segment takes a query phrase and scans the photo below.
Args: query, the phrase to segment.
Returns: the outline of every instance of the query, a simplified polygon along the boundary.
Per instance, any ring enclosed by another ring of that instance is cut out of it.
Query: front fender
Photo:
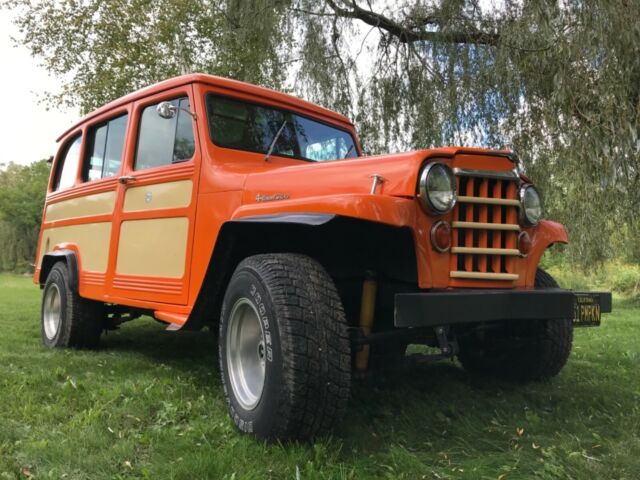
[[[312,197],[288,200],[273,200],[268,202],[247,204],[240,207],[233,213],[232,220],[239,220],[249,217],[276,215],[287,213],[319,213],[354,218],[376,222],[398,227],[413,227],[415,223],[415,216],[414,199],[381,195],[357,194],[347,194],[347,195]]]
[[[529,267],[527,270],[527,278],[526,285],[534,286],[536,271],[542,256],[547,248],[553,244],[557,243],[568,244],[568,235],[565,228],[562,224],[556,222],[543,220],[535,227],[529,230],[532,242],[532,249],[529,255]]]

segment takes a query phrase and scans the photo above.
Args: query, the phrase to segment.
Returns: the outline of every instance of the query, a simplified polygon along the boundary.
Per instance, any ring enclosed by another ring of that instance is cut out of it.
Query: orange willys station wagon
[[[408,344],[429,345],[427,360],[458,358],[465,370],[523,382],[558,375],[570,355],[573,327],[599,324],[601,313],[611,311],[611,294],[604,292],[574,292],[559,288],[553,278],[537,266],[545,250],[553,244],[568,242],[564,226],[544,219],[540,195],[512,152],[452,147],[364,157],[352,123],[342,115],[285,94],[240,82],[201,73],[171,79],[131,94],[94,111],[60,137],[46,197],[34,281],[43,288],[41,323],[43,343],[48,347],[95,348],[103,331],[145,314],[167,324],[169,330],[209,328],[217,334],[221,378],[230,415],[239,429],[265,439],[304,439],[329,431],[346,412],[353,377],[371,375],[405,362]]]

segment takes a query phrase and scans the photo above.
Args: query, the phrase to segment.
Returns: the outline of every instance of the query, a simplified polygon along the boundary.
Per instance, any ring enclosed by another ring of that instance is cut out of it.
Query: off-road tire
[[[41,310],[41,334],[44,345],[50,348],[67,348],[92,349],[98,347],[100,336],[103,330],[105,317],[104,304],[80,297],[77,291],[70,286],[70,277],[68,267],[65,262],[58,262],[50,269],[43,291]],[[45,302],[47,291],[55,286],[58,290],[60,297],[60,323],[56,334],[51,339],[46,336],[44,322]]]
[[[568,359],[572,347],[573,327],[571,318],[560,320],[549,320],[506,322],[498,328],[485,331],[479,330],[470,330],[461,334],[458,339],[460,347],[458,358],[465,369],[470,372],[485,375],[491,375],[514,381],[525,382],[554,377],[561,371]],[[558,288],[557,282],[545,270],[537,269],[535,283],[535,289]]]
[[[227,287],[222,307],[219,340],[219,359],[223,388],[230,415],[239,430],[267,440],[302,440],[325,434],[340,423],[346,411],[350,393],[351,375],[350,343],[342,304],[332,279],[320,264],[307,256],[296,254],[263,254],[247,258],[238,265]],[[237,399],[231,383],[227,358],[227,333],[231,308],[244,298],[249,300],[259,313],[265,339],[266,351],[264,386],[257,405],[249,410],[244,408]]]

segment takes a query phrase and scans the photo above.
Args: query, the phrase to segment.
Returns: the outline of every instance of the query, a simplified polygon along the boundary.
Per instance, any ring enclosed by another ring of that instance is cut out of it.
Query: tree
[[[16,270],[27,271],[30,264],[34,263],[37,241],[49,176],[49,166],[45,159],[25,166],[10,163],[6,168],[0,170],[0,243],[3,247],[0,253],[0,270]]]
[[[199,1],[167,0],[120,0],[112,3],[95,0],[4,0],[4,5],[15,10],[22,35],[19,40],[53,73],[67,80],[64,90],[50,99],[76,105],[86,111],[144,85],[187,71],[204,71],[286,90],[354,117],[366,148],[372,152],[460,144],[514,147],[544,194],[549,215],[569,225],[573,257],[586,263],[612,254],[622,245],[631,252],[640,229],[634,213],[640,206],[639,122],[640,118],[640,27],[640,2],[632,0],[539,1],[505,0],[496,8],[485,8],[480,0],[239,0]],[[614,232],[619,243],[614,248],[610,242]]]

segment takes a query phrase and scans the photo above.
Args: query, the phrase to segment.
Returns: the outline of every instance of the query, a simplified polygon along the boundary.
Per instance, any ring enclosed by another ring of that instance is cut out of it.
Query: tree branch
[[[485,45],[497,45],[501,36],[497,33],[476,31],[426,31],[420,28],[408,28],[379,13],[364,9],[351,0],[349,9],[338,5],[335,0],[325,0],[338,17],[357,19],[367,24],[378,28],[397,38],[401,43],[411,43],[421,41],[448,43]],[[427,21],[432,22],[434,18],[429,18]]]

